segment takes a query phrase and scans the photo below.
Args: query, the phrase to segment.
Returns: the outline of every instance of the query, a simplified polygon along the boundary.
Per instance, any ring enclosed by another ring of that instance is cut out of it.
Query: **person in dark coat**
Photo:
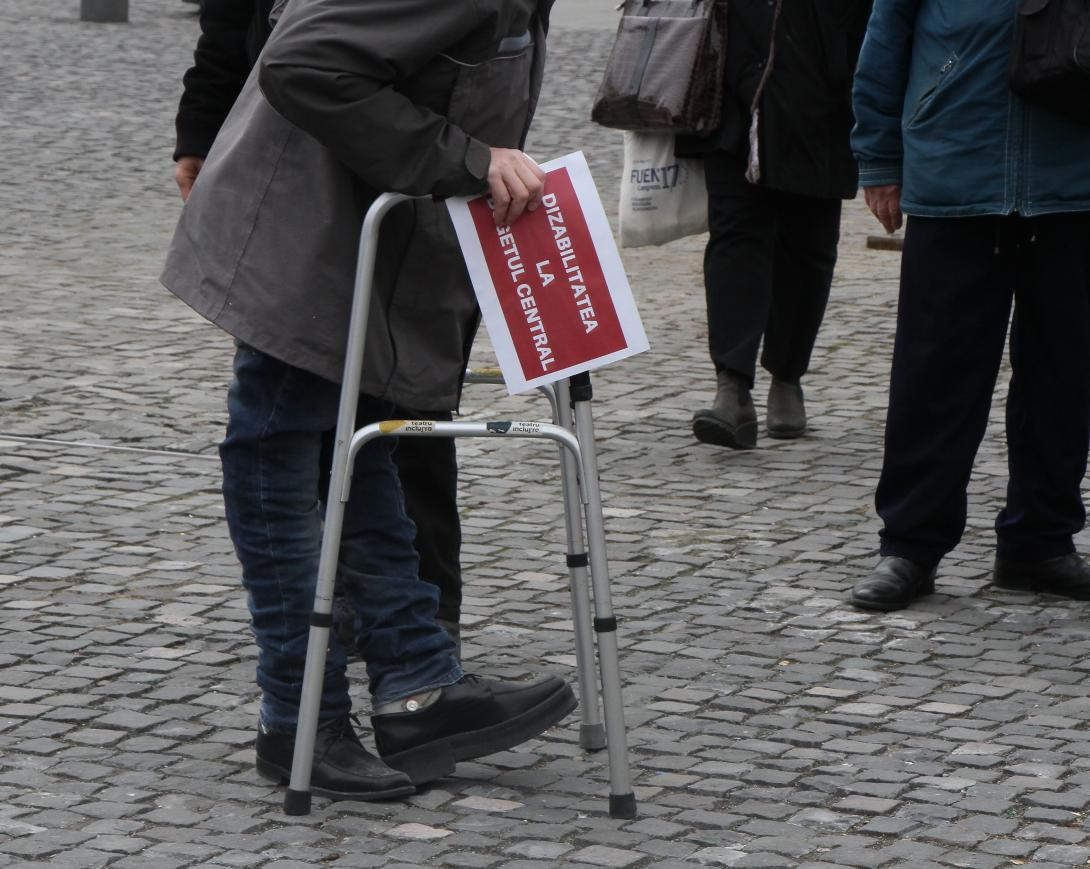
[[[826,307],[837,254],[842,199],[855,197],[858,173],[848,144],[852,121],[850,97],[852,74],[871,7],[870,0],[734,0],[727,4],[726,83],[721,125],[709,136],[677,138],[678,156],[703,157],[709,201],[709,236],[704,263],[710,353],[718,386],[712,406],[694,413],[693,434],[702,442],[740,449],[755,447],[759,425],[751,395],[763,336],[762,366],[771,374],[765,427],[772,438],[796,438],[806,433],[807,420],[801,385]]]
[[[867,205],[891,233],[906,220],[883,460],[874,502],[882,520],[879,562],[850,590],[851,605],[864,610],[894,612],[933,592],[941,560],[958,545],[967,522],[968,488],[975,456],[984,437],[1009,330],[1010,380],[1005,407],[1008,480],[1005,503],[995,519],[996,547],[991,579],[997,588],[1090,600],[1090,560],[1076,551],[1074,537],[1085,527],[1084,485],[1090,426],[1090,126],[1022,99],[1006,84],[1018,9],[1015,0],[969,3],[959,0],[876,0],[853,88],[858,123],[852,137]]]
[[[200,10],[200,33],[194,54],[194,65],[183,75],[183,89],[176,118],[176,143],[173,157],[176,162],[176,179],[182,198],[186,200],[214,140],[235,101],[272,29],[269,19],[275,0],[202,0]]]
[[[183,76],[183,90],[176,118],[176,182],[185,201],[215,139],[272,30],[270,15],[285,4],[276,0],[202,0],[200,16],[200,33],[194,54],[194,64]],[[454,439],[409,438],[402,440],[394,454],[408,514],[417,529],[414,545],[420,558],[420,575],[440,589],[438,622],[451,634],[459,648],[462,589],[460,556],[462,537],[457,501],[457,463]],[[352,651],[354,629],[351,609],[344,605],[339,584],[334,611],[337,638]],[[395,406],[390,413],[395,418],[451,420],[450,411]],[[331,456],[332,431],[327,439],[326,457]]]
[[[497,225],[507,225],[540,203],[545,173],[521,151],[540,89],[550,0],[290,0],[220,130],[183,207],[160,280],[170,291],[237,339],[226,436],[220,446],[227,525],[240,563],[257,648],[257,684],[262,691],[255,754],[259,774],[286,783],[290,772],[322,539],[322,438],[336,423],[362,216],[382,190],[420,197],[394,206],[383,225],[373,299],[386,316],[370,318],[359,418],[361,424],[389,418],[391,404],[432,397],[440,408],[456,402],[466,337],[477,324],[474,296],[442,197],[490,193]],[[435,621],[439,590],[423,581],[392,458],[392,440],[380,437],[361,448],[354,463],[354,484],[345,506],[338,569],[359,621],[358,651],[367,663],[374,737],[381,760],[365,751],[353,726],[344,649],[332,643],[324,670],[311,790],[331,798],[374,799],[397,797],[452,772],[456,763],[512,747],[543,732],[576,707],[572,688],[558,676],[514,684],[463,673],[451,636]]]

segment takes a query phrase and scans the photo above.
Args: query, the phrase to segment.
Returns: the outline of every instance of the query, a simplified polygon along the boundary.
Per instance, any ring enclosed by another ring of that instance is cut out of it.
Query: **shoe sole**
[[[1069,599],[1082,601],[1090,600],[1090,591],[1085,592],[1077,591],[1059,591],[1041,587],[1031,579],[1007,578],[1000,580],[993,576],[992,585],[997,588],[1006,591],[1031,594],[1046,594]]]
[[[489,727],[454,735],[393,754],[382,756],[383,761],[393,768],[406,773],[415,785],[419,786],[442,778],[453,773],[456,764],[512,748],[539,735],[571,713],[578,705],[571,687],[565,684],[539,704],[516,717]]]
[[[852,606],[861,610],[881,612],[890,612],[904,609],[920,598],[933,594],[935,590],[935,577],[933,576],[925,583],[910,598],[893,601],[875,601],[855,598],[854,595],[849,596],[849,600]]]
[[[312,785],[309,791],[314,795],[327,798],[333,800],[368,801],[383,801],[399,799],[414,795],[416,791],[416,786],[404,785],[384,790],[369,791],[365,793],[336,791]],[[288,785],[290,781],[290,770],[258,757],[255,764],[257,773],[264,779],[276,782],[281,785]]]
[[[751,449],[756,447],[758,428],[756,422],[746,423],[736,427],[729,427],[713,417],[694,417],[692,424],[693,433],[699,442],[720,446],[724,446],[735,449]]]
[[[1012,579],[1008,578],[1000,579],[993,576],[992,581],[992,585],[1002,590],[1008,591],[1028,593],[1035,593],[1035,589],[1029,579]]]
[[[807,431],[807,426],[799,429],[766,429],[766,432],[769,437],[775,439],[795,439],[800,438],[805,435]]]
[[[861,610],[879,612],[891,612],[907,608],[916,598],[914,597],[904,601],[890,602],[885,602],[858,600],[853,597],[849,599],[853,607]]]

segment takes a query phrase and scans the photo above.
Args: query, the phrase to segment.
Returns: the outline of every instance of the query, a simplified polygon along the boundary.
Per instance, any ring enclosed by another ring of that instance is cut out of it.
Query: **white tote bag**
[[[673,240],[707,231],[707,197],[702,160],[674,157],[674,134],[668,133],[625,131],[624,136],[624,173],[622,177],[619,214],[621,248],[664,244]]]

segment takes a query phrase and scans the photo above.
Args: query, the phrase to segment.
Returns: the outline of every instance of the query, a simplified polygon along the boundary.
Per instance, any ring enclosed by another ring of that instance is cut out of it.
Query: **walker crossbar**
[[[356,431],[351,440],[349,448],[349,466],[353,466],[357,453],[367,442],[382,436],[444,437],[449,438],[476,437],[488,438],[509,437],[552,440],[564,447],[582,464],[581,450],[578,440],[570,431],[553,424],[524,421],[500,421],[480,422],[464,421],[450,422],[423,420],[391,420],[370,424]],[[342,502],[347,502],[350,494],[351,475],[344,480],[340,495]]]

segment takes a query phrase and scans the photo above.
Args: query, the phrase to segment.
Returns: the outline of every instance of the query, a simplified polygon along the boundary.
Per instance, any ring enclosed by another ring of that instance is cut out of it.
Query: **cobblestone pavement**
[[[704,345],[699,239],[625,255],[654,349],[598,375],[596,412],[633,766],[641,814],[635,822],[608,819],[606,758],[579,749],[576,718],[523,747],[474,762],[404,804],[317,803],[311,817],[283,816],[279,794],[252,771],[253,650],[219,503],[214,449],[223,421],[230,343],[162,291],[155,278],[178,207],[171,174],[172,110],[196,30],[191,7],[176,0],[134,2],[129,26],[81,25],[75,0],[0,1],[0,298],[5,338],[0,347],[0,866],[127,867],[633,867],[921,867],[1076,866],[1090,862],[1090,632],[1084,604],[1001,593],[987,584],[994,517],[1006,473],[996,412],[972,482],[970,524],[963,545],[942,564],[938,594],[898,614],[864,615],[844,607],[845,589],[874,559],[877,526],[870,503],[878,467],[896,282],[896,255],[865,250],[870,223],[856,203],[848,208],[833,300],[806,387],[814,421],[811,437],[738,454],[696,444],[688,418],[712,393]],[[557,482],[553,450],[504,444],[461,442],[469,666],[513,678],[547,670],[572,675]],[[608,30],[556,30],[549,84],[530,148],[539,158],[585,149],[611,211],[616,192],[618,137],[584,122],[610,39]],[[541,411],[526,401],[473,386],[466,411],[495,418]]]

